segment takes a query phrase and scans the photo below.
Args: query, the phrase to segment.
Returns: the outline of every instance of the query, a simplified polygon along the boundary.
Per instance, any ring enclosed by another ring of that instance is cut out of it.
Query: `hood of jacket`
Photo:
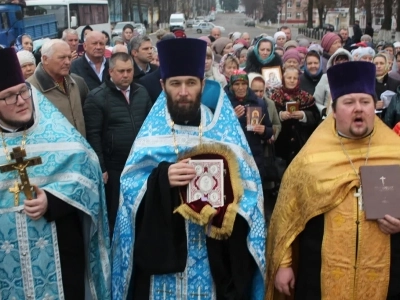
[[[260,78],[264,83],[265,85],[265,80],[263,76],[261,74],[253,72],[252,72],[248,74],[249,82],[249,87],[251,87],[253,80],[257,78]]]
[[[333,64],[333,63],[337,56],[342,55],[346,55],[349,59],[349,61],[353,61],[354,60],[350,52],[343,48],[339,48],[334,54],[332,54],[327,63],[327,69],[329,69]]]

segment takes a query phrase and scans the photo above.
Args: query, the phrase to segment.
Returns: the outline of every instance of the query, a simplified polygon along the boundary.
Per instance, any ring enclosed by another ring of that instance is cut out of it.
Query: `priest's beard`
[[[0,119],[3,125],[10,128],[17,129],[22,128],[32,123],[33,119],[33,110],[32,113],[31,117],[28,121],[12,120],[5,117],[1,111],[0,114]]]
[[[167,107],[173,121],[179,123],[194,120],[199,112],[201,100],[201,89],[196,96],[194,101],[185,107],[180,107],[179,102],[188,100],[185,96],[178,100],[173,100],[172,96],[166,91],[165,92],[167,100]]]

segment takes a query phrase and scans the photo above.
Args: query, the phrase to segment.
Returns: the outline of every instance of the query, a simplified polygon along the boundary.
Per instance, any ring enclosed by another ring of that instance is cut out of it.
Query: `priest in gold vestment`
[[[267,239],[267,300],[282,299],[289,296],[296,300],[389,300],[400,299],[400,220],[388,215],[378,220],[366,220],[361,197],[359,197],[360,183],[359,167],[364,166],[400,164],[400,139],[379,119],[375,116],[375,66],[365,62],[349,62],[335,66],[328,70],[328,76],[332,97],[332,106],[333,112],[316,130],[288,168],[283,179],[275,209],[272,216]]]

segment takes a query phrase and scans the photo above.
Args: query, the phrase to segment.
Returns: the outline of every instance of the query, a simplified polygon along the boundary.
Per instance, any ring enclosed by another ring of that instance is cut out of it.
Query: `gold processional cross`
[[[29,179],[26,168],[32,166],[38,165],[42,163],[41,157],[35,157],[23,160],[26,155],[26,151],[20,147],[15,147],[10,154],[11,159],[17,161],[0,166],[0,172],[3,173],[12,171],[17,170],[21,181],[21,183],[16,182],[12,188],[8,188],[10,192],[14,193],[14,205],[18,207],[19,201],[19,194],[22,190],[29,201],[33,199],[33,189],[30,184]]]

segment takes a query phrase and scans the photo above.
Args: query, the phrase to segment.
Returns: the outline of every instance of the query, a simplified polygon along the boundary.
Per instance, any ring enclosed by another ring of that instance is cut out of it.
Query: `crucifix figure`
[[[385,186],[385,183],[384,182],[386,178],[383,176],[379,179],[382,181],[382,185]]]
[[[361,187],[356,189],[356,193],[354,193],[354,197],[356,197],[358,201],[359,209],[362,210],[363,208],[362,192],[362,187],[360,186]]]
[[[25,156],[26,158],[26,153],[25,149],[21,149],[21,147],[15,147],[11,153],[10,152],[11,159],[15,160],[16,162],[11,163],[0,166],[0,172],[3,173],[12,171],[17,169],[21,182],[20,186],[22,191],[23,191],[25,195],[29,200],[33,199],[33,190],[30,184],[29,179],[26,168],[32,166],[38,165],[42,163],[41,157],[35,157],[28,159],[23,160]],[[15,194],[17,192],[11,191]]]
[[[9,188],[9,192],[14,193],[14,206],[18,206],[19,204],[19,193],[21,192],[20,185],[16,180],[13,187]]]

